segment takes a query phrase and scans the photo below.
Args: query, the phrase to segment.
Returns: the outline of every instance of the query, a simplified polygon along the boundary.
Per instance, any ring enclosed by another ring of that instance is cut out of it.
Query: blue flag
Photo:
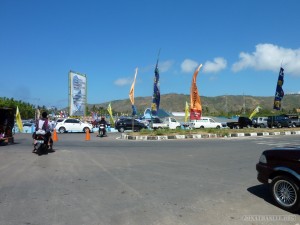
[[[282,88],[284,81],[284,70],[281,66],[280,70],[277,84],[276,89],[275,97],[274,102],[274,104],[273,108],[277,110],[280,110],[281,108],[281,101],[284,96],[284,92]]]
[[[157,116],[158,111],[159,109],[160,101],[160,97],[159,80],[159,75],[158,64],[158,60],[155,68],[154,85],[153,97],[152,98],[151,112],[153,116]]]

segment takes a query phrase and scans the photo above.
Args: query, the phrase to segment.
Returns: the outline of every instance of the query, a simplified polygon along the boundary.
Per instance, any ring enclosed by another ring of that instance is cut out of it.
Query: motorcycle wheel
[[[36,147],[36,151],[37,155],[48,154],[48,148],[46,144],[43,144],[37,143]]]
[[[43,151],[43,154],[48,154],[48,145],[46,144],[41,145],[44,147],[42,147]]]
[[[39,143],[37,143],[36,146],[36,154],[41,155],[42,147],[43,146]]]

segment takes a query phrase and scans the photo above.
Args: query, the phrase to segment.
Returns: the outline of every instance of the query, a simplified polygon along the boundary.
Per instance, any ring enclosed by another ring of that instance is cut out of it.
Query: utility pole
[[[243,92],[243,113],[245,116],[245,109],[246,105],[245,102],[245,96]]]

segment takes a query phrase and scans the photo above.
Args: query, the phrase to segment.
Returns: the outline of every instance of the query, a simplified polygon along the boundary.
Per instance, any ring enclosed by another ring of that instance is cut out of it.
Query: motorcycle
[[[48,152],[53,152],[53,151],[52,147],[53,143],[51,136],[49,137],[50,139],[50,146],[48,146],[48,142],[46,137],[46,133],[40,133],[36,132],[34,139],[34,150],[33,152],[39,155],[46,154],[48,154]]]
[[[46,154],[48,153],[48,146],[46,142],[46,138],[44,134],[37,134],[35,139],[34,141],[35,145],[34,143],[35,152],[39,155]]]
[[[99,135],[97,136],[102,137],[106,136],[106,126],[104,124],[100,124],[99,127]]]

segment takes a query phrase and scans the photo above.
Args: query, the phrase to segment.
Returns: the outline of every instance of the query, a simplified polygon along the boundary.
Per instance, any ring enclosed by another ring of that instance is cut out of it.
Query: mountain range
[[[231,112],[241,112],[239,113],[252,112],[259,105],[263,110],[268,111],[273,111],[273,106],[274,96],[260,96],[238,95],[223,95],[213,97],[201,96],[201,100],[203,112],[205,112],[208,114],[219,114]],[[171,93],[167,94],[161,95],[160,100],[160,107],[166,111],[171,112],[184,112],[186,102],[190,103],[190,95],[182,94]],[[96,104],[88,104],[89,109],[93,107],[93,106],[107,108],[108,104],[111,103],[112,110],[116,112],[128,113],[132,112],[130,99],[124,99],[122,100],[114,100],[114,101]],[[282,111],[289,112],[293,111],[296,112],[296,109],[300,108],[300,94],[288,94],[290,95],[285,95],[282,101]],[[152,96],[146,97],[135,97],[135,105],[139,113],[143,113],[146,108],[151,108]]]

